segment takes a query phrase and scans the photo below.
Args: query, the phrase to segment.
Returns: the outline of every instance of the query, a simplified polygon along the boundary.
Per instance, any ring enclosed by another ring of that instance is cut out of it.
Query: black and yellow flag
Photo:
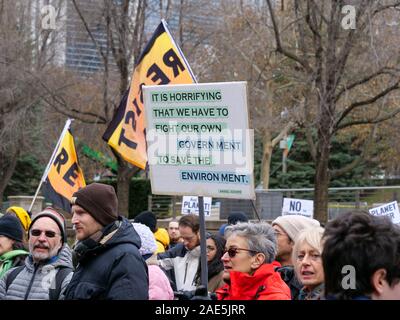
[[[57,146],[57,150],[54,154],[46,170],[45,174],[44,187],[43,191],[47,198],[52,201],[54,205],[65,210],[65,211],[70,212],[70,201],[73,194],[75,192],[86,185],[83,173],[79,165],[74,143],[74,139],[68,125],[63,132],[63,134]]]
[[[112,121],[103,136],[103,139],[116,151],[120,154],[122,158],[140,168],[145,169],[147,161],[146,142],[145,137],[146,123],[144,118],[142,85],[190,84],[196,82],[190,67],[178,46],[175,43],[167,27],[166,21],[162,20],[139,58],[134,71],[129,91],[125,95],[122,100]]]

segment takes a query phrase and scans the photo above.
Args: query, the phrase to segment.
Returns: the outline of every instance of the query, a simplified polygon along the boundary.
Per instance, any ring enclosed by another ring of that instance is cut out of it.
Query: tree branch
[[[364,84],[368,82],[374,78],[380,75],[387,74],[392,74],[387,67],[383,67],[382,68],[375,72],[355,81],[352,83],[348,85],[344,85],[342,89],[336,94],[335,101],[336,102],[339,100],[342,94],[360,85]]]
[[[274,31],[276,43],[276,50],[291,59],[297,62],[302,66],[303,66],[308,73],[311,74],[314,72],[306,60],[302,59],[295,54],[283,48],[281,42],[279,30],[276,21],[273,9],[272,10],[271,0],[267,0],[268,7],[270,13]]]
[[[103,61],[106,61],[107,58],[104,53],[102,49],[99,45],[97,41],[94,37],[91,31],[76,2],[76,0],[72,0],[74,6],[76,11],[78,14],[88,34],[96,48],[99,53],[103,59]]]
[[[392,91],[399,89],[400,87],[399,85],[400,81],[397,81],[396,83],[382,91],[373,97],[369,99],[361,101],[358,101],[353,103],[349,106],[339,115],[338,120],[336,120],[334,127],[338,128],[340,124],[350,112],[351,112],[355,109],[361,106],[372,104]]]
[[[340,176],[352,170],[362,162],[367,154],[370,148],[373,143],[375,134],[376,133],[377,125],[375,124],[370,133],[368,137],[365,141],[361,155],[359,156],[355,159],[349,164],[339,169],[330,170],[330,172],[331,178],[335,178]]]
[[[368,124],[375,124],[386,121],[387,120],[394,117],[398,114],[400,113],[400,108],[395,110],[389,114],[382,116],[378,118],[372,119],[374,118],[367,119],[363,119],[351,121],[349,121],[337,127],[336,131],[338,131],[351,126],[361,125]]]
[[[276,147],[275,146],[279,141],[283,139],[283,137],[289,133],[290,131],[294,129],[295,125],[295,123],[291,121],[290,121],[278,135],[273,139],[271,143],[272,147]]]

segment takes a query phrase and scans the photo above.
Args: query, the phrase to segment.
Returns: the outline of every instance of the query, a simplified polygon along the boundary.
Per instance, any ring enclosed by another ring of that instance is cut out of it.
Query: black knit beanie
[[[234,225],[238,222],[248,222],[248,218],[244,212],[238,211],[239,212],[234,212],[229,215],[227,220],[229,225]]]
[[[78,205],[84,209],[97,221],[102,225],[105,226],[117,220],[118,218],[118,200],[115,191],[113,187],[109,185],[98,183],[92,183],[74,193],[70,203]]]
[[[135,217],[134,222],[139,223],[141,223],[149,227],[150,229],[153,233],[157,231],[157,219],[155,215],[150,211],[144,211]]]
[[[10,215],[4,215],[4,216],[0,218],[0,235],[6,236],[8,238],[21,242],[23,241],[23,234],[24,232],[21,225],[20,221],[17,217]]]

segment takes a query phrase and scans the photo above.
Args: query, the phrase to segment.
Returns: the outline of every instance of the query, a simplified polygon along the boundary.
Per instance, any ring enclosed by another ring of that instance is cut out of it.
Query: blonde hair
[[[292,256],[292,260],[294,264],[297,259],[298,254],[300,250],[300,247],[305,243],[309,244],[312,247],[320,253],[318,254],[322,254],[323,248],[323,243],[322,238],[324,231],[325,230],[321,227],[309,227],[311,228],[304,229],[299,233],[295,240],[295,243],[293,247]]]

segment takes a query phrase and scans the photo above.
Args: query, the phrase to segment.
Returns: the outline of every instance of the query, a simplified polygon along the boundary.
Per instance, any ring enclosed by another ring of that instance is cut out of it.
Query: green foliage
[[[310,188],[314,187],[315,165],[310,153],[308,144],[303,131],[300,130],[295,132],[296,136],[293,146],[288,155],[287,164],[287,174],[282,174],[282,151],[277,144],[273,151],[271,163],[270,178],[270,188]],[[338,139],[337,137],[333,138],[332,143],[329,165],[330,170],[340,169],[354,161],[361,153],[359,149],[351,146],[357,137],[348,133]],[[376,173],[377,164],[372,160],[368,160],[362,162],[353,169],[346,173],[338,177],[331,180],[330,187],[343,187],[366,186],[374,184],[370,177]],[[256,135],[255,140],[255,168],[256,180],[259,184],[262,152],[262,144],[261,137]],[[373,159],[373,156],[368,159]]]
[[[103,166],[112,170],[112,172],[117,173],[118,167],[118,165],[116,161],[100,152],[92,149],[87,145],[83,143],[79,143],[82,147],[81,149],[84,155],[90,159],[97,162],[101,163]]]
[[[33,155],[29,154],[25,154],[20,157],[17,161],[16,167],[11,179],[6,188],[4,194],[3,199],[6,200],[8,196],[17,195],[33,195],[38,187],[42,175],[43,175],[45,168],[43,165],[39,164],[38,160]]]

